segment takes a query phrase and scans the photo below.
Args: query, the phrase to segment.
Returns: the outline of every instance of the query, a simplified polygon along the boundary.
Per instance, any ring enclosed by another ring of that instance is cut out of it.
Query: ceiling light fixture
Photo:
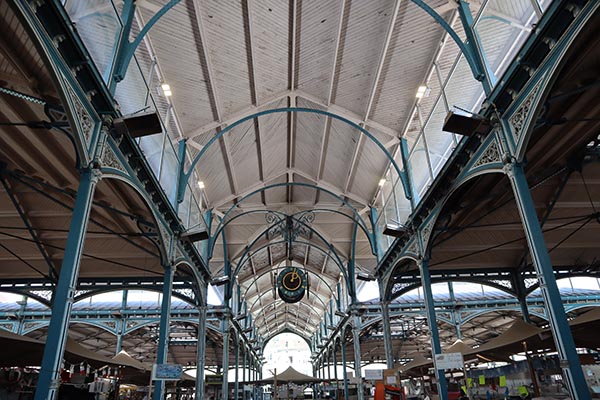
[[[386,225],[382,233],[385,235],[395,237],[400,237],[407,233],[408,230],[406,226],[401,224],[386,224]]]
[[[361,273],[358,273],[356,278],[363,281],[373,281],[376,279],[373,275],[363,272],[359,272]]]
[[[385,178],[384,178],[380,179],[380,180],[378,184],[381,187],[383,187],[387,181]]]
[[[202,189],[206,188],[205,187],[205,185],[203,181],[199,180],[197,183],[199,188]]]
[[[213,279],[212,279],[210,283],[214,286],[219,286],[229,283],[230,279],[229,276],[225,275],[223,276],[217,277]]]
[[[163,83],[161,86],[161,88],[163,92],[164,96],[169,97],[172,95],[172,92],[169,84]]]
[[[430,90],[427,86],[422,85],[420,86],[419,86],[416,94],[416,98],[419,98],[428,97]]]
[[[207,240],[209,237],[209,235],[206,229],[201,229],[199,230],[194,230],[185,232],[180,235],[180,238],[183,239],[188,240],[193,243],[199,241]]]

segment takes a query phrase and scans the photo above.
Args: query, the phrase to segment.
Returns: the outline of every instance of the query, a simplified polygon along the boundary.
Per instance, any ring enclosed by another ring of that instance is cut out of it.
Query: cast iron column
[[[431,282],[428,265],[428,260],[424,259],[420,259],[419,266],[421,274],[421,282],[424,295],[424,299],[428,325],[431,337],[432,355],[434,359],[434,367],[435,365],[435,356],[442,353],[441,347],[435,312],[435,308],[431,286]],[[448,400],[447,383],[445,377],[444,370],[435,369],[435,373],[438,384],[438,392],[441,400]]]
[[[383,322],[383,330],[385,351],[387,368],[390,369],[394,367],[393,349],[393,345],[391,331],[391,326],[389,312],[389,301],[382,301],[381,306]]]
[[[205,366],[206,344],[206,328],[207,306],[202,306],[199,308],[198,333],[196,363],[197,368],[196,377],[196,383],[195,400],[202,400],[204,396],[204,372]]]
[[[357,400],[363,400],[364,398],[362,378],[361,364],[360,341],[359,343],[361,328],[361,318],[359,314],[355,312],[353,318],[353,326],[352,330],[353,336],[353,341],[355,362],[355,371],[357,386]]]
[[[70,317],[80,265],[86,231],[93,199],[94,189],[100,177],[100,171],[93,169],[86,169],[82,171],[68,234],[67,241],[58,281],[53,296],[52,312],[35,396],[35,400],[52,400],[56,398],[59,382],[59,373],[64,353]]]
[[[166,364],[168,360],[168,350],[170,326],[170,321],[171,297],[174,276],[175,272],[175,267],[171,266],[166,266],[163,284],[163,288],[159,329],[159,339],[157,349],[157,353],[156,364]],[[158,400],[162,400],[164,396],[165,381],[161,380],[156,380],[154,388],[154,395],[153,399]]]
[[[505,171],[510,180],[517,205],[521,218],[530,252],[549,319],[551,329],[557,350],[559,354],[560,364],[567,382],[571,395],[574,400],[590,399],[590,394],[583,373],[570,328],[566,316],[559,290],[557,286],[552,264],[550,259],[543,234],[522,165],[514,162],[505,165]]]

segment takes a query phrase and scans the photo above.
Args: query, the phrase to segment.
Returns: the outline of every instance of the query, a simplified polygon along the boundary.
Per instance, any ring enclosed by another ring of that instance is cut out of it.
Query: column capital
[[[504,161],[503,172],[510,178],[514,178],[518,172],[522,171],[524,166],[523,163],[517,161],[513,158],[512,157]]]
[[[97,184],[102,178],[102,174],[103,175],[99,167],[95,166],[91,166],[93,167],[89,168],[90,175],[90,179],[93,184]]]

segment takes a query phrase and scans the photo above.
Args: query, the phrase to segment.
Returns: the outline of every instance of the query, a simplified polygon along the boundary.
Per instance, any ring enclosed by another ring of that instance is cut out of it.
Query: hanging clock
[[[287,267],[277,276],[277,286],[279,295],[281,299],[288,303],[296,303],[302,299],[307,289],[307,278],[305,272],[296,267]]]

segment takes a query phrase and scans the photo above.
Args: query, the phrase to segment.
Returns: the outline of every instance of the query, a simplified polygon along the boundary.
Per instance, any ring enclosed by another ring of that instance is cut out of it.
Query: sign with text
[[[464,365],[463,357],[461,353],[447,353],[445,354],[439,354],[435,355],[435,363],[436,369],[442,370],[451,369],[463,369]]]
[[[154,364],[153,367],[152,376],[153,380],[163,380],[167,381],[176,380],[181,380],[183,373],[183,369],[181,365],[177,364]]]
[[[383,370],[381,369],[368,369],[364,370],[366,380],[383,380]]]

